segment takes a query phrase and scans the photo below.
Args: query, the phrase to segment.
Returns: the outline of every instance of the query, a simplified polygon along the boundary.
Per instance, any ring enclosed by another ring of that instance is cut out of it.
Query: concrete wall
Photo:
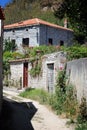
[[[71,61],[67,63],[67,73],[69,80],[69,82],[75,86],[76,88],[77,94],[77,98],[80,103],[81,99],[83,96],[87,99],[87,58],[82,58],[80,59]]]

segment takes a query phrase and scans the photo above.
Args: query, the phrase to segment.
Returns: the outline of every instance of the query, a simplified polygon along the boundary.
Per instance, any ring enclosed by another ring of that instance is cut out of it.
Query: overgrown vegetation
[[[52,1],[46,0],[11,0],[6,6],[4,10],[6,20],[5,18],[5,24],[10,24],[15,22],[19,22],[23,20],[29,19],[37,17],[37,18],[41,18],[42,19],[53,23],[57,23],[61,25],[63,25],[63,21],[61,20],[60,20],[54,16],[53,7],[55,7],[60,0],[50,0]]]
[[[85,40],[87,41],[87,9],[86,11],[87,6],[85,5],[87,5],[87,1],[85,0],[82,1],[78,0],[62,0],[60,3],[60,4],[57,8],[55,12],[55,14],[58,18],[62,19],[63,18],[67,18],[69,20],[72,27],[75,32],[76,39],[78,39],[79,43],[82,44],[86,41]]]
[[[76,59],[83,58],[87,57],[87,46],[86,45],[82,45],[76,44],[78,45],[74,45],[70,47],[62,47],[61,50],[67,52],[67,58],[68,60],[72,60]]]
[[[59,48],[57,48],[54,46],[50,46],[42,45],[44,46],[35,47],[31,49],[27,49],[26,47],[27,51],[27,57],[31,58],[30,59],[31,65],[32,67],[30,71],[29,71],[31,76],[34,77],[39,76],[41,73],[42,68],[41,70],[42,66],[42,57],[43,55],[55,52],[59,51]]]
[[[61,71],[58,73],[56,84],[56,89],[54,101],[53,98],[51,104],[54,109],[56,110],[57,114],[61,114],[64,113],[66,114],[66,118],[67,117],[73,118],[76,114],[77,110],[77,104],[76,95],[74,93],[74,87],[71,85],[66,85],[66,80],[67,78],[65,74],[65,70]]]
[[[41,74],[42,61],[42,57],[43,55],[59,51],[62,51],[67,52],[67,59],[70,60],[76,59],[83,58],[87,57],[87,47],[84,45],[74,45],[70,47],[62,47],[50,46],[42,45],[44,46],[35,47],[31,49],[32,48],[25,48],[25,52],[27,53],[22,54],[18,52],[12,51],[13,50],[9,51],[5,51],[8,50],[9,50],[9,42],[6,41],[6,48],[4,48],[3,58],[4,72],[5,72],[4,74],[9,72],[9,63],[8,61],[10,60],[24,58],[30,58],[30,60],[32,67],[30,71],[31,76],[34,77],[39,75],[40,74]],[[12,44],[11,45],[10,43],[10,49],[13,47],[14,48]],[[12,47],[11,46],[12,45]]]
[[[49,104],[53,110],[55,110],[57,114],[60,114],[68,118],[70,118],[70,123],[75,123],[76,125],[76,126],[75,130],[86,130],[87,128],[87,106],[86,99],[84,97],[82,98],[80,106],[79,106],[77,102],[77,98],[74,90],[74,86],[70,85],[71,84],[66,85],[66,81],[67,79],[66,75],[65,70],[63,70],[59,72],[58,73],[56,84],[56,90],[55,94],[50,94],[45,91],[41,89],[28,89],[24,92],[21,93],[20,96],[33,99],[36,100],[37,100],[41,103]]]
[[[7,51],[14,52],[16,50],[17,46],[16,44],[8,39],[8,40],[3,41],[5,42],[4,47],[4,52]]]
[[[82,96],[80,107],[79,105],[79,110],[77,118],[77,126],[75,130],[87,130],[87,103],[85,98],[83,97]]]
[[[50,94],[44,91],[45,90],[37,89],[29,89],[24,92],[23,92],[19,95],[27,98],[35,99],[36,101],[36,99],[42,102],[50,105],[57,113],[58,114],[62,114],[62,113],[66,114],[66,118],[67,117],[73,118],[76,114],[77,110],[77,101],[75,96],[73,92],[73,87],[71,85],[67,86],[65,84],[66,79],[65,75],[65,71],[60,71],[58,75],[56,87],[56,93],[54,94]]]
[[[40,89],[28,88],[29,89],[25,89],[27,90],[21,93],[20,92],[20,96],[28,98],[39,101],[41,103],[47,103],[47,102],[49,95],[47,92],[42,89]]]

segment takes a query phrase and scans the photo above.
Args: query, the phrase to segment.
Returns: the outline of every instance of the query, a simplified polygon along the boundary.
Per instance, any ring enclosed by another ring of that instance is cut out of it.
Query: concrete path
[[[30,121],[32,128],[30,128],[28,129],[28,126],[27,129],[24,128],[22,129],[24,130],[74,130],[74,127],[72,126],[67,126],[66,123],[68,120],[69,119],[63,119],[56,115],[49,109],[45,106],[40,104],[36,101],[35,101],[28,99],[19,97],[18,94],[19,94],[18,91],[16,91],[8,89],[8,90],[5,89],[3,90],[4,96],[5,97],[14,101],[16,101],[16,103],[19,103],[23,105],[23,102],[25,107],[26,105],[27,110],[26,108],[27,113],[24,115],[28,114],[32,113],[32,114],[31,118],[27,119],[29,118],[26,119]],[[21,122],[21,118],[22,118],[20,114],[18,121],[17,123],[16,121],[16,125],[20,124],[18,125],[20,126],[22,122]],[[20,112],[20,108],[21,107],[17,108],[17,106],[13,108],[18,110],[19,109]],[[22,115],[25,109],[24,110],[24,107],[22,111],[21,109]],[[17,112],[16,116],[18,116],[18,111]],[[25,122],[26,125],[26,123],[28,124],[29,122]],[[18,130],[16,129],[18,128],[14,129],[14,130]],[[28,104],[30,103],[33,105]],[[32,110],[33,108],[34,110],[34,111]],[[26,118],[24,117],[23,117],[24,119]]]

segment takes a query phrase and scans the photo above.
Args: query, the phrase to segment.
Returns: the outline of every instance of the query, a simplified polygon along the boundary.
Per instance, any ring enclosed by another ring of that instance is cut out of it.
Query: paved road
[[[22,98],[18,96],[18,92],[13,90],[4,90],[4,97],[7,98],[8,98],[6,101],[8,101],[10,106],[10,108],[12,110],[8,110],[8,112],[11,111],[12,114],[10,116],[11,120],[9,119],[10,121],[7,123],[12,124],[10,129],[8,130],[19,130],[17,129],[22,130],[74,130],[74,129],[71,125],[69,128],[66,124],[67,120],[68,121],[67,119],[63,119],[54,114],[54,113],[45,106],[38,103],[38,102],[28,99]],[[8,107],[8,103],[6,102],[7,103],[7,107]],[[12,128],[13,126],[14,128],[14,129]],[[10,99],[9,101],[8,99],[9,99]]]

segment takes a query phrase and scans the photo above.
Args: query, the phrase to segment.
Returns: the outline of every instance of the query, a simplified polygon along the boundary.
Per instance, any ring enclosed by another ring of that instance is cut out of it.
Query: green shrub
[[[79,111],[77,119],[77,126],[75,130],[87,130],[87,106],[86,99],[84,97],[81,99],[81,103],[79,107]]]
[[[85,46],[78,45],[74,45],[70,47],[62,47],[62,50],[67,52],[67,56],[68,60],[70,60],[82,58],[87,57],[87,47]]]
[[[87,130],[87,121],[81,124],[78,124],[76,128],[74,129],[77,130]]]
[[[30,69],[32,70],[29,71],[31,76],[34,77],[39,76],[41,72],[41,66],[42,68],[41,64],[37,63],[38,64],[34,64],[36,65]]]
[[[62,71],[58,72],[57,80],[56,83],[57,81],[56,86],[55,101],[55,103],[54,101],[52,107],[57,111],[57,115],[58,114],[66,113],[66,116],[71,117],[75,115],[76,115],[77,106],[77,102],[76,98],[74,94],[74,90],[73,92],[74,89],[72,85],[67,85],[66,87],[66,81],[67,77],[66,76],[65,69]]]

